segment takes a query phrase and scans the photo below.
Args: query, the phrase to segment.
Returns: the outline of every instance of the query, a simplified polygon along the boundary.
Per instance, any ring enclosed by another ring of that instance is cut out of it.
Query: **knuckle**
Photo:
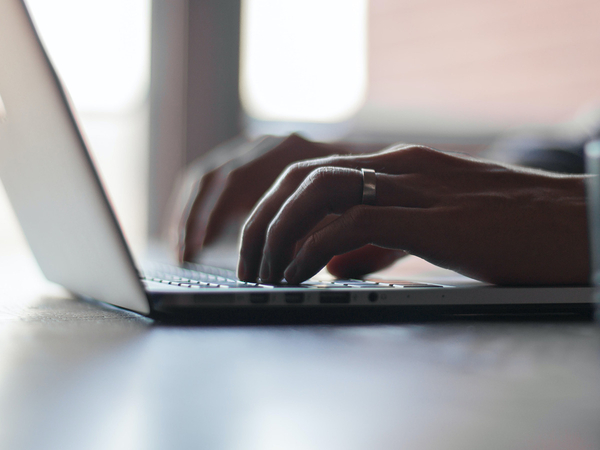
[[[310,162],[306,161],[302,161],[300,162],[296,162],[291,164],[286,167],[281,176],[283,183],[289,183],[295,185],[300,185],[306,179],[307,175],[310,171],[312,166]]]
[[[303,172],[304,168],[305,165],[301,162],[294,162],[288,166],[288,173],[294,175],[292,174],[296,174],[300,172]]]
[[[310,253],[313,249],[318,248],[321,246],[320,244],[322,232],[316,232],[307,238],[305,242],[303,243],[302,247],[306,249]]]
[[[349,209],[346,214],[347,219],[346,221],[347,225],[356,228],[366,231],[370,228],[371,222],[370,217],[371,219],[370,209],[363,205],[358,205]]]
[[[210,188],[210,187],[214,182],[217,174],[215,171],[211,171],[204,174],[197,178],[197,180],[194,184],[194,188],[196,193],[200,193]]]
[[[340,169],[333,167],[318,167],[310,172],[305,181],[306,185],[313,187],[317,189],[324,189],[334,187],[336,175],[337,175]]]
[[[426,158],[433,158],[441,153],[437,151],[430,147],[422,145],[411,145],[402,149],[407,155],[412,157],[421,159]]]
[[[298,178],[299,174],[304,171],[303,168],[304,170],[302,163],[298,162],[295,162],[290,164],[286,167],[282,173],[282,177],[288,179],[286,178],[290,178],[293,179]]]
[[[202,190],[207,188],[212,181],[212,179],[214,175],[206,174],[207,175],[203,175],[197,182],[195,187],[198,192]]]
[[[310,141],[299,134],[295,133],[293,133],[288,136],[282,141],[282,145],[288,146],[292,146],[309,144],[312,142]]]
[[[325,181],[330,176],[330,172],[329,168],[325,167],[320,167],[315,169],[310,172],[307,178],[307,180],[313,183],[319,183]]]
[[[306,140],[296,133],[291,133],[285,140],[285,142],[289,143],[306,142]]]
[[[359,225],[363,223],[365,219],[364,207],[361,207],[361,205],[350,208],[347,213],[348,219],[348,220],[352,222],[352,223],[359,224]]]
[[[312,143],[301,136],[297,134],[291,134],[279,142],[271,151],[277,153],[275,154],[287,155],[288,158],[290,154],[298,154],[302,155],[302,151],[306,148],[306,146]],[[275,138],[279,140],[281,138]]]
[[[237,184],[243,177],[243,172],[242,168],[234,168],[229,171],[225,177],[225,183],[229,186]]]

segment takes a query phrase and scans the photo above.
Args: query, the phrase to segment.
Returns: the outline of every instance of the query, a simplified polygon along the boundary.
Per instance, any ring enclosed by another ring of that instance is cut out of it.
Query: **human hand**
[[[319,143],[306,140],[295,133],[286,138],[268,136],[252,143],[241,143],[237,141],[218,148],[205,157],[189,170],[188,177],[193,182],[188,182],[187,204],[182,215],[181,211],[176,212],[180,218],[177,232],[179,258],[181,262],[192,260],[201,249],[217,240],[228,226],[237,222],[241,225],[260,198],[288,165],[302,160],[329,155],[355,153],[369,148],[382,148],[376,144],[369,146]],[[332,275],[345,278],[357,276],[383,269],[405,254],[401,252],[368,245],[363,248],[333,258],[327,266]],[[227,147],[234,147],[233,152]]]
[[[284,276],[291,283],[298,283],[312,276],[335,256],[372,244],[389,249],[404,250],[441,266],[452,269],[471,277],[498,284],[587,284],[589,269],[584,180],[582,176],[559,175],[498,164],[469,157],[444,153],[422,146],[393,147],[380,153],[354,156],[335,156],[300,162],[288,167],[254,209],[243,229],[238,274],[242,280],[253,281],[260,277],[263,282],[278,283]],[[360,168],[371,168],[377,172],[377,200],[374,206],[361,205],[362,179]],[[338,217],[319,228],[324,218],[333,214]]]
[[[180,261],[191,261],[202,248],[213,243],[230,224],[243,221],[256,203],[287,165],[297,161],[343,152],[339,146],[312,142],[294,134],[286,138],[267,136],[251,143],[234,143],[235,150],[232,152],[221,146],[199,161],[190,170],[187,177],[194,180],[188,189],[187,204],[184,209],[184,213],[178,212],[178,252]]]

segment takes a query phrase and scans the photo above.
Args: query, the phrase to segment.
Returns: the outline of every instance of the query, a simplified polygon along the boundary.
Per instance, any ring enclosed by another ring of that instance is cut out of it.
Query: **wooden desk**
[[[46,284],[32,268],[31,258],[25,256],[7,267],[0,284],[0,449],[258,449],[344,449],[463,449],[600,449],[600,328],[590,323],[448,323],[383,326],[237,327],[163,327],[135,314],[72,299],[59,288]]]

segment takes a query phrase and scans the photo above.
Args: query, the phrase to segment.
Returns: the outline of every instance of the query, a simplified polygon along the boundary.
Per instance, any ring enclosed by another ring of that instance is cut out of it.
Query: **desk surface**
[[[369,326],[222,327],[161,327],[146,318],[108,307],[73,300],[61,289],[43,282],[29,257],[10,265],[0,281],[0,448],[5,449],[287,449],[445,449],[600,449],[600,327],[590,323],[448,323]]]

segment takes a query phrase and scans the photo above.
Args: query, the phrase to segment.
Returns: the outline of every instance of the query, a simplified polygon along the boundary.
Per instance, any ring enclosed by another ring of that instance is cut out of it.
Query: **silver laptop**
[[[149,270],[141,270],[133,259],[95,168],[65,91],[45,52],[22,0],[0,0],[0,96],[4,104],[0,108],[0,176],[33,253],[46,277],[81,297],[89,298],[154,317],[184,319],[221,323],[228,321],[274,322],[396,320],[418,317],[464,314],[590,314],[592,289],[584,287],[495,287],[475,282],[459,285],[339,280],[322,282],[311,280],[300,286],[271,286],[238,281],[232,271],[199,265],[180,267],[155,265]]]

